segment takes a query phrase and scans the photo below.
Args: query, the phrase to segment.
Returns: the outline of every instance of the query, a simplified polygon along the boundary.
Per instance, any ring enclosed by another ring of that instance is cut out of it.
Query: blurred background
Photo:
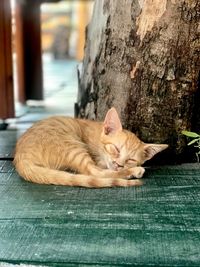
[[[40,11],[40,29],[41,39],[40,37],[42,57],[41,61],[42,67],[42,79],[35,87],[39,87],[42,82],[42,87],[39,93],[36,92],[32,95],[25,96],[27,88],[38,79],[38,75],[31,84],[31,76],[28,87],[24,82],[23,69],[27,72],[32,63],[40,68],[39,59],[35,64],[34,57],[38,57],[38,47],[35,43],[35,50],[30,41],[26,48],[22,47],[22,28],[24,39],[28,38],[27,35],[32,35],[36,34],[29,24],[28,32],[24,34],[26,25],[29,23],[29,15],[23,0],[11,0],[12,16],[12,35],[13,57],[14,79],[14,88],[15,110],[16,116],[20,116],[27,107],[39,107],[44,106],[54,113],[60,114],[64,113],[68,115],[73,115],[74,107],[77,96],[77,66],[83,60],[86,27],[91,19],[93,4],[93,0],[65,0],[54,3],[42,3],[39,5]],[[22,25],[21,18],[27,16],[25,26]],[[21,66],[25,63],[24,56],[30,59],[26,66]],[[25,55],[28,46],[29,51],[29,55]],[[29,58],[34,53],[33,59]],[[32,48],[33,53],[31,53]]]

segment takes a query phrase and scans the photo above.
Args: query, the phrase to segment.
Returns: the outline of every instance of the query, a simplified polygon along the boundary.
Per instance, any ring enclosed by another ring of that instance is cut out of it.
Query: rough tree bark
[[[200,47],[200,0],[96,0],[93,13],[93,17],[88,27],[85,51],[85,56],[79,82],[80,89],[77,108],[77,116],[94,119],[103,119],[107,110],[112,106],[116,107],[122,119],[124,127],[134,132],[143,140],[147,142],[165,142],[171,144],[171,149],[175,155],[180,153],[184,144],[184,140],[180,133],[184,129],[188,130],[196,126],[196,130],[200,130],[200,119],[197,114],[200,106],[200,96],[198,84],[200,65],[199,57]]]

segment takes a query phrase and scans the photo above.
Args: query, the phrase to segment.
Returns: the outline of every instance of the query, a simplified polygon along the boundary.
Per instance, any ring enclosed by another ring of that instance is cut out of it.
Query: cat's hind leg
[[[77,144],[70,144],[65,148],[64,155],[61,165],[61,169],[69,169],[76,172],[80,174],[89,175],[97,175],[101,173],[102,169],[97,166],[95,162],[90,155],[84,145],[84,144],[79,143]]]

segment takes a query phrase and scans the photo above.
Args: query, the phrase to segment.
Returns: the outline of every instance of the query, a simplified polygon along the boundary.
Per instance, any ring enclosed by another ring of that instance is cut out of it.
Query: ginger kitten
[[[73,186],[92,187],[96,188],[118,186],[134,186],[143,184],[140,180],[131,178],[141,178],[145,171],[143,167],[140,167],[145,161],[150,159],[157,153],[167,148],[167,144],[146,144],[139,140],[135,134],[123,129],[119,118],[115,108],[111,108],[107,113],[104,122],[98,122],[71,118],[62,116],[52,117],[38,122],[29,129],[21,137],[17,142],[14,163],[17,171],[24,179],[35,183]],[[73,173],[69,173],[70,169]]]

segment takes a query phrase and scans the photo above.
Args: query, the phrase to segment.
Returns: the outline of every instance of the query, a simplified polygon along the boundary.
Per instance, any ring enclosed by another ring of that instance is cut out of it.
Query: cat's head
[[[122,129],[122,126],[119,117],[115,108],[111,108],[107,113],[103,124],[103,128],[101,136],[101,141],[103,145],[104,151],[104,160],[108,169],[118,170],[122,168],[138,166],[142,165],[146,161],[151,159],[155,155],[168,147],[168,145],[164,144],[147,144],[143,142],[134,134],[128,131]]]

